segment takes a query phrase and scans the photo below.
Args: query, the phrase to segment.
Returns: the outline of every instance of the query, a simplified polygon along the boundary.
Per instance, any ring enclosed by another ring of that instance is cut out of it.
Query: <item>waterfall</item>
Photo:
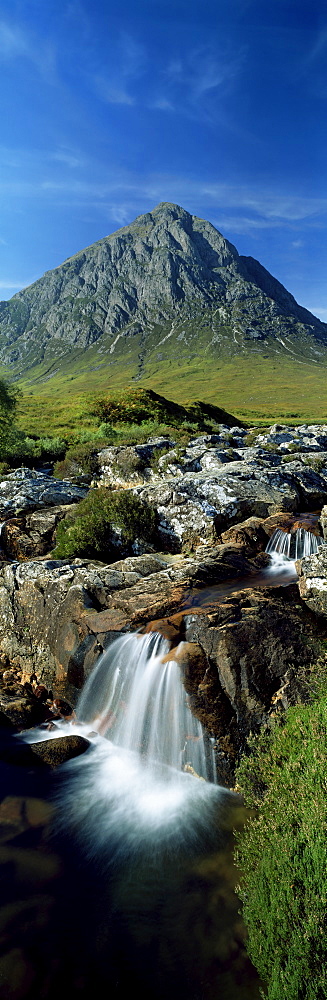
[[[178,770],[190,768],[205,779],[216,780],[212,743],[203,730],[200,721],[192,715],[182,681],[180,667],[173,657],[168,659],[169,643],[156,633],[141,635],[135,633],[118,638],[100,658],[93,672],[86,683],[77,705],[76,713],[79,720],[86,723],[117,746],[138,753],[143,761],[150,763],[154,761]]]
[[[38,738],[65,736],[75,731],[85,735],[92,744],[87,751],[58,769],[53,797],[55,808],[52,832],[53,843],[67,861],[68,881],[64,878],[63,895],[59,898],[58,917],[64,941],[69,943],[69,964],[73,982],[87,984],[85,995],[107,995],[122,1000],[133,991],[147,1000],[206,1000],[219,999],[259,1000],[257,977],[246,956],[239,902],[234,891],[237,876],[233,864],[233,832],[246,818],[239,797],[233,792],[216,784],[212,743],[191,711],[183,685],[180,666],[169,652],[169,643],[158,634],[131,634],[118,637],[99,658],[80,696],[76,711],[79,723],[64,722],[52,732],[40,730]]]
[[[270,539],[265,551],[270,554],[275,553],[295,561],[311,555],[317,552],[321,544],[323,544],[323,539],[314,535],[312,532],[308,531],[303,528],[299,528],[294,532],[287,533],[280,529],[276,529]]]

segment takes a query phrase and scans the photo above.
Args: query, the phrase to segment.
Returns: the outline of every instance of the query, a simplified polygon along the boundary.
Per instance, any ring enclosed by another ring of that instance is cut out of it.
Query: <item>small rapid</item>
[[[277,555],[296,561],[316,553],[323,542],[322,538],[303,528],[299,528],[294,532],[286,532],[281,529],[276,529],[269,541],[265,551],[269,554]]]

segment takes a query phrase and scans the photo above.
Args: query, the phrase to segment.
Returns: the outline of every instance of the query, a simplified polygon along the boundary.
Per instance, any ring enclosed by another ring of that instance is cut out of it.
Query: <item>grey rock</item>
[[[0,518],[7,519],[17,514],[51,506],[68,505],[84,498],[88,491],[87,487],[74,486],[68,482],[56,480],[46,474],[25,468],[16,470],[0,483]]]
[[[129,351],[137,373],[143,372],[149,356],[171,361],[189,358],[190,351],[202,349],[215,357],[223,350],[236,355],[243,349],[255,351],[269,341],[271,350],[288,352],[289,348],[296,352],[299,342],[301,351],[314,360],[325,353],[327,326],[296,303],[292,295],[253,258],[239,256],[236,249],[211,224],[193,216],[177,205],[162,202],[152,211],[72,257],[8,301],[0,304],[0,361],[25,371],[41,359],[51,362],[65,357],[72,347],[83,352],[83,365],[87,361],[85,352],[92,347],[90,366],[94,368],[96,351],[100,363],[123,361]]]
[[[327,544],[322,544],[317,553],[300,561],[296,564],[299,577],[298,585],[301,597],[312,611],[319,616],[327,617]]]

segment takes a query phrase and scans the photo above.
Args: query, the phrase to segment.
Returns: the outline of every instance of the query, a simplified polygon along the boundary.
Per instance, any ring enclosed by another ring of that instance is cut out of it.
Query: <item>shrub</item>
[[[238,839],[237,861],[241,872],[240,895],[243,901],[243,912],[248,931],[248,952],[267,988],[267,997],[271,1000],[320,1000],[327,997],[327,970],[326,966],[327,934],[326,830],[327,822],[326,754],[327,750],[327,698],[325,692],[312,704],[289,709],[284,718],[270,730],[249,741],[252,754],[241,763],[237,776],[238,787],[243,794],[247,805],[255,810]]]
[[[56,546],[52,554],[57,558],[84,557],[101,559],[108,562],[117,557],[117,549],[127,553],[132,550],[132,545],[136,538],[145,541],[152,542],[156,539],[157,516],[156,511],[129,491],[116,491],[103,487],[91,491],[81,502],[73,515],[60,522],[56,535]]]
[[[0,448],[1,452],[6,442],[7,436],[11,434],[16,414],[18,397],[19,397],[19,390],[15,387],[7,383],[2,379],[0,379]]]
[[[27,464],[41,459],[51,461],[65,454],[66,446],[66,442],[59,437],[53,438],[48,437],[43,438],[26,437],[24,433],[13,426],[8,432],[5,439],[0,446],[1,459],[13,465],[23,462]]]
[[[57,462],[54,467],[54,476],[57,478],[75,478],[83,474],[92,476],[97,469],[97,452],[99,445],[95,445],[93,441],[84,443],[76,444],[67,450],[63,461]]]

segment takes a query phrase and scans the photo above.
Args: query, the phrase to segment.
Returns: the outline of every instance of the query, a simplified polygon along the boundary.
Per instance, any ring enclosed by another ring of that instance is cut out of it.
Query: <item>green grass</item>
[[[127,365],[124,370],[116,365],[109,370],[105,365],[96,371],[82,370],[73,374],[59,372],[47,381],[30,382],[26,379],[18,382],[23,394],[19,404],[19,426],[28,433],[65,436],[72,441],[78,430],[95,428],[97,423],[90,411],[95,396],[108,392],[125,392],[128,385],[144,389],[151,389],[180,404],[188,405],[191,399],[199,399],[222,407],[234,414],[239,420],[258,425],[281,421],[285,423],[327,422],[327,381],[325,367],[279,359],[245,358],[221,360],[214,368],[212,364],[194,360],[174,365],[164,361],[138,381],[133,381],[134,367]],[[38,378],[44,377],[40,365],[36,373]]]
[[[321,691],[312,703],[291,708],[273,727],[250,741],[250,756],[242,760],[237,776],[237,784],[252,812],[244,830],[238,836],[237,862],[241,871],[240,893],[243,903],[243,913],[248,931],[248,952],[267,987],[264,995],[270,1000],[324,1000],[327,996],[327,839],[327,792],[326,769],[327,737],[327,678],[324,664],[324,679]]]

